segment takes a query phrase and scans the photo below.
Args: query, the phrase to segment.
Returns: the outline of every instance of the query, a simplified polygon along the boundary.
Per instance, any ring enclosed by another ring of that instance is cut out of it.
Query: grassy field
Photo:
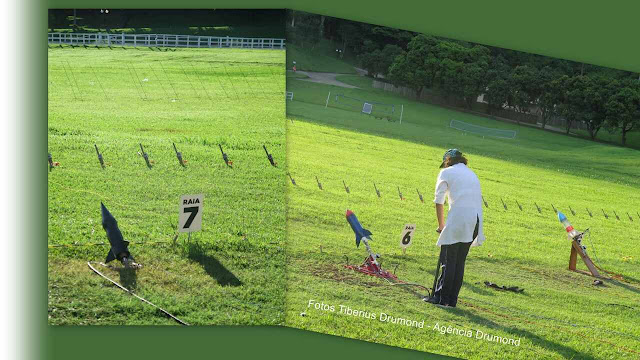
[[[104,203],[116,218],[133,255],[144,268],[134,271],[98,266],[99,270],[141,296],[193,325],[244,325],[281,324],[284,320],[285,161],[284,52],[267,50],[213,49],[188,49],[172,51],[125,48],[109,49],[54,47],[48,52],[48,150],[59,165],[48,173],[48,324],[175,324],[154,309],[122,291],[89,270],[87,261],[103,261],[110,247],[90,244],[108,243],[101,225],[100,202]],[[204,193],[203,230],[193,234],[189,242],[183,233],[175,240],[180,195]],[[141,142],[154,166],[150,170],[138,152]],[[265,155],[262,145],[266,146],[281,166],[271,167]],[[228,168],[221,158],[219,143],[233,162],[233,168]],[[180,150],[188,164],[181,168],[171,143]],[[93,144],[98,146],[107,166],[101,169]]]
[[[295,101],[288,102],[287,153],[288,169],[298,186],[288,185],[287,239],[288,277],[286,324],[298,328],[464,358],[632,359],[640,356],[640,242],[640,156],[637,150],[615,147],[492,120],[408,100],[378,91],[340,88],[288,78],[287,91],[294,91]],[[373,232],[372,250],[382,255],[382,266],[395,271],[400,279],[431,287],[438,254],[435,213],[431,200],[443,151],[456,146],[469,157],[470,166],[480,178],[485,200],[485,245],[471,249],[457,309],[442,309],[420,301],[425,290],[390,286],[388,282],[343,268],[344,263],[357,264],[365,258],[365,250],[355,248],[353,233],[344,217],[346,208],[354,211],[364,227]],[[593,278],[567,270],[570,244],[552,206],[565,213],[577,229],[592,229],[585,241],[590,255],[603,269],[624,275],[620,280],[606,280],[604,286],[592,286]],[[329,91],[380,102],[405,104],[402,124],[323,104]],[[451,118],[483,126],[517,130],[517,137],[511,141],[466,134],[449,128]],[[409,222],[418,225],[412,245],[404,256],[399,245],[401,229]],[[422,329],[380,321],[380,313],[425,323]],[[500,344],[475,337],[480,332],[521,341],[519,346]],[[341,314],[339,305],[378,314],[375,320]],[[520,294],[485,287],[484,281],[526,289]],[[435,326],[471,332],[472,338],[435,330]],[[309,300],[334,306],[334,312],[309,307]],[[375,193],[373,182],[381,192],[381,199]],[[419,201],[417,190],[423,194],[425,203]],[[316,183],[316,175],[324,188],[320,190]],[[399,200],[398,187],[405,199]],[[351,190],[346,193],[343,181]]]
[[[347,74],[355,74],[356,72],[355,68],[350,64],[341,60],[334,56],[329,56],[323,51],[319,50],[314,52],[307,49],[302,49],[295,45],[291,44],[287,44],[287,69],[291,69],[293,65],[293,61],[296,61],[297,70],[320,72],[327,72]]]
[[[336,80],[367,90],[371,92],[388,96],[391,94],[380,89],[374,89],[372,86],[373,78],[355,75],[338,75]],[[619,130],[610,132],[603,128],[596,137],[597,140],[611,143],[621,145],[621,134]],[[627,135],[627,142],[626,146],[635,149],[640,150],[640,129],[630,131]],[[589,140],[589,135],[586,130],[574,129],[570,131]],[[399,101],[407,102],[406,98],[403,100],[396,100]],[[391,95],[390,98],[398,98]],[[412,104],[415,102],[408,102]]]

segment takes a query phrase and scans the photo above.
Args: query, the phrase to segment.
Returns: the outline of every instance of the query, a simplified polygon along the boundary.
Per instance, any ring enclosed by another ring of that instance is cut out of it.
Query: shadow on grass
[[[630,291],[636,294],[640,294],[640,288],[633,286],[630,285],[620,281],[619,280],[611,279],[605,283],[613,286],[617,286],[629,291]]]
[[[403,121],[416,128],[394,127],[388,127],[386,121],[363,122],[359,113],[339,108],[332,109],[344,112],[344,117],[330,118],[322,112],[316,113],[305,108],[303,113],[297,108],[287,107],[287,118],[294,118],[319,125],[341,130],[351,131],[374,136],[442,148],[449,148],[464,141],[464,146],[469,154],[486,156],[495,159],[506,161],[520,166],[533,167],[545,170],[563,168],[551,154],[543,154],[541,144],[545,145],[547,149],[573,151],[579,150],[586,154],[589,150],[606,145],[621,147],[615,144],[603,144],[583,138],[566,137],[560,133],[556,134],[533,127],[512,124],[517,131],[525,130],[525,135],[512,142],[502,142],[496,138],[486,139],[480,139],[477,135],[464,140],[459,137],[449,134],[443,137],[426,136],[432,123],[413,122],[409,119]],[[633,187],[639,187],[638,181],[630,180],[637,178],[637,173],[622,162],[604,163],[585,157],[583,161],[590,161],[590,171],[581,172],[575,175],[588,178],[601,176],[603,172],[615,174],[616,180]],[[435,105],[415,103],[431,108],[424,113],[431,112],[430,116],[441,119],[455,117],[458,111]],[[298,100],[306,105],[317,106],[323,110],[325,105]],[[449,129],[438,124],[438,130],[443,131]],[[349,89],[336,89],[340,92],[349,93]],[[482,114],[470,116],[486,119]],[[519,153],[517,157],[510,156],[515,152]],[[487,147],[492,147],[491,151],[487,152]],[[360,96],[367,96],[366,92]]]
[[[122,267],[124,268],[118,268],[117,270],[119,274],[120,278],[120,283],[126,288],[131,291],[135,291],[137,288],[137,274],[136,269]]]
[[[567,359],[595,359],[595,358],[587,354],[578,351],[565,345],[554,342],[539,336],[531,332],[525,330],[504,326],[501,325],[475,313],[458,307],[458,308],[445,310],[467,318],[470,322],[487,327],[520,337],[521,339],[531,341],[534,345],[542,347]],[[505,345],[496,344],[503,347]]]
[[[206,250],[202,244],[196,242],[187,244],[187,254],[189,259],[202,265],[206,273],[217,281],[218,284],[222,286],[239,286],[243,284],[237,277],[215,258],[213,256],[206,254]]]
[[[491,291],[484,286],[476,286],[476,284],[482,284],[480,283],[473,283],[465,282],[464,284],[466,288],[470,290],[474,293],[485,296],[494,296],[496,295],[495,290]]]

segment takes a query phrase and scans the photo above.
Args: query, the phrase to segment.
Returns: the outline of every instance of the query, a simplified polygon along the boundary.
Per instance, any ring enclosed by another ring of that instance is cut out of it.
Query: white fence
[[[269,38],[214,37],[206,36],[160,34],[129,34],[83,33],[48,33],[48,44],[61,44],[83,46],[83,45],[100,46],[133,46],[170,47],[209,48],[239,48],[262,49],[285,49],[285,39]]]

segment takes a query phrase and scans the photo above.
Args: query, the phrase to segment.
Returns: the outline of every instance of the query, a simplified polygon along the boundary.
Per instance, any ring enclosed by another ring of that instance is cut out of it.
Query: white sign
[[[410,246],[412,242],[412,238],[416,228],[416,224],[406,224],[403,229],[401,235],[400,242],[400,246],[404,249],[405,249]]]
[[[202,221],[203,203],[204,194],[197,194],[195,195],[183,195],[180,199],[178,232],[192,232],[201,230]]]
[[[373,105],[365,102],[363,106],[362,112],[366,114],[371,114]]]

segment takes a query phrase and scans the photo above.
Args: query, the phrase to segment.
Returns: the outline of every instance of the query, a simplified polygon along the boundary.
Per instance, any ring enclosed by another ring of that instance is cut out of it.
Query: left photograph
[[[178,10],[50,9],[48,31],[48,155],[48,325],[279,325],[284,323],[285,294],[286,182],[285,10]]]

